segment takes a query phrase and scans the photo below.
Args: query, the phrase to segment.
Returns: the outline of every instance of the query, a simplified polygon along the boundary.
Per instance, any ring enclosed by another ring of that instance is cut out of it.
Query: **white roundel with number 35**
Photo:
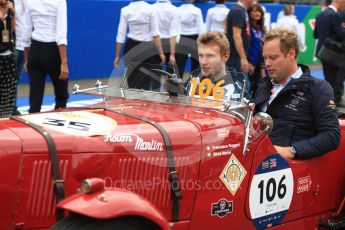
[[[250,214],[254,224],[257,229],[262,229],[279,224],[281,222],[290,206],[292,199],[294,188],[294,184],[293,175],[290,167],[286,160],[279,155],[273,154],[263,160],[257,169],[255,174],[253,177],[250,188],[249,201]]]

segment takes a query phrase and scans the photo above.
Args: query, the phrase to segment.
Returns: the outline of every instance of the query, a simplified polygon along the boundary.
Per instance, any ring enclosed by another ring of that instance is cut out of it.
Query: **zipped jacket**
[[[282,89],[276,97],[267,107],[267,112],[273,119],[273,129],[269,134],[270,139],[274,145],[283,146],[293,146],[297,153],[297,158],[304,159],[321,155],[337,148],[340,142],[340,128],[337,113],[335,110],[334,96],[333,91],[328,82],[315,78],[310,75],[310,71],[308,67],[300,64],[303,74],[299,79],[291,79],[289,83]],[[254,100],[255,105],[258,112],[268,102],[271,92],[273,86],[270,78],[266,77],[261,85],[260,84]]]

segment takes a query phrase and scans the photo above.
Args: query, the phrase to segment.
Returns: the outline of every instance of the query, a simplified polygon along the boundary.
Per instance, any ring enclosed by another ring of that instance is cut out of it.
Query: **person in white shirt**
[[[215,31],[225,33],[224,27],[223,23],[227,16],[229,12],[229,8],[227,8],[225,4],[224,4],[226,0],[216,0],[216,5],[213,7],[208,9],[206,17],[205,26],[206,32],[213,31]]]
[[[24,13],[25,5],[24,0],[14,0],[15,12],[15,42],[14,56],[15,56],[17,67],[17,81],[19,81],[21,77],[22,72],[24,63],[24,43],[23,39],[24,19]],[[12,115],[16,115],[20,114],[20,113],[16,104],[17,94],[17,85],[16,87],[16,94],[14,106]]]
[[[10,1],[4,0],[0,0],[0,32],[1,30],[0,39],[0,118],[2,118],[10,116],[12,112],[15,98],[15,91],[17,79],[16,76],[16,66],[14,57],[12,51],[13,44],[12,43],[12,33],[14,29],[14,25],[15,19],[13,3]]]
[[[181,34],[180,40],[177,44],[176,53],[176,57],[179,75],[182,79],[186,63],[189,54],[191,57],[191,61],[192,65],[191,70],[197,69],[199,65],[198,60],[197,46],[196,41],[199,35],[204,32],[204,27],[202,13],[200,9],[193,5],[194,0],[185,0],[185,4],[184,2],[180,7],[178,7],[179,14],[180,32],[180,36]]]
[[[29,102],[30,106],[29,113],[40,112],[43,98],[46,75],[49,75],[53,83],[55,95],[55,109],[65,108],[69,97],[68,90],[68,75],[69,73],[67,61],[67,7],[66,0],[26,0],[25,8],[24,33],[23,37],[24,43],[24,53],[25,61],[24,65],[27,69],[30,82]]]
[[[294,14],[294,5],[287,4],[289,5],[286,5],[283,12],[285,14],[278,19],[276,27],[279,28],[288,28],[293,30],[297,34],[298,38],[299,45],[301,50],[304,50],[305,44],[302,33],[301,28],[299,24],[299,22]]]
[[[158,21],[158,28],[160,37],[162,41],[163,50],[166,58],[166,64],[173,66],[176,64],[175,56],[176,48],[176,42],[178,22],[178,14],[177,7],[172,4],[169,0],[159,0],[154,4],[157,15]]]
[[[284,15],[284,9],[280,11],[279,11],[277,15],[277,21],[283,17]]]
[[[141,68],[148,64],[156,64],[158,65],[165,62],[166,58],[163,52],[161,41],[159,34],[158,26],[157,13],[154,6],[142,0],[137,1],[135,0],[121,9],[119,26],[116,41],[117,42],[116,49],[116,54],[114,62],[114,67],[119,68],[120,60],[120,55],[123,44],[125,43],[124,50],[124,61],[127,67],[126,72],[127,83],[129,88],[134,88],[150,90],[154,90],[160,87],[159,82],[148,75],[141,71]],[[156,58],[158,53],[160,59]],[[155,47],[158,52],[155,52]]]

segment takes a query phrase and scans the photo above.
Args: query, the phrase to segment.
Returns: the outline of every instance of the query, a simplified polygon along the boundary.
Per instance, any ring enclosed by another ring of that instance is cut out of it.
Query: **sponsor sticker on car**
[[[220,176],[220,179],[228,189],[234,197],[236,193],[247,173],[245,169],[236,157],[235,155],[232,155],[227,163]]]
[[[217,216],[221,218],[222,218],[229,213],[232,213],[233,211],[233,201],[228,201],[224,198],[222,198],[216,203],[212,203],[211,210],[211,215],[213,216]]]
[[[297,193],[308,192],[311,187],[312,181],[310,175],[309,175],[305,177],[298,178],[297,183]]]

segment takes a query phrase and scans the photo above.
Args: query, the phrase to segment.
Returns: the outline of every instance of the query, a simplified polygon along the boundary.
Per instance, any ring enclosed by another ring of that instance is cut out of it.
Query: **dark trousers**
[[[245,81],[245,93],[244,97],[248,99],[251,99],[251,86],[248,74],[241,72],[241,62],[240,57],[231,57],[231,55],[226,64],[229,70],[233,69],[242,74],[238,74],[238,79],[237,79],[243,86],[244,79]]]
[[[345,76],[345,68],[340,69],[332,65],[330,65],[324,62],[321,62],[323,67],[323,71],[325,78],[326,81],[332,86],[334,93],[336,103],[339,103],[342,99],[342,98],[344,91],[344,86],[343,84]]]
[[[13,109],[13,113],[11,114],[15,115],[19,114],[18,109],[16,102],[17,102],[18,87],[18,83],[21,78],[22,70],[23,70],[24,60],[24,51],[16,49],[14,50],[14,54],[17,66],[17,74],[16,72],[17,78],[17,83],[15,89],[15,100]]]
[[[61,80],[58,78],[60,74],[61,63],[60,56],[57,44],[55,42],[47,43],[40,42],[33,40],[30,49],[28,64],[28,73],[30,82],[30,86],[29,101],[30,106],[29,113],[40,112],[43,99],[46,75],[49,75],[52,81],[54,89],[55,97],[55,109],[63,108],[66,107],[68,96],[68,80]]]
[[[0,118],[8,117],[12,114],[15,98],[16,86],[17,82],[16,71],[16,65],[15,60],[13,55],[11,54],[12,55],[0,56]]]
[[[160,68],[160,62],[157,58],[157,52],[153,42],[141,42],[128,38],[125,45],[124,50],[124,59],[126,66],[126,70],[127,86],[130,88],[142,89],[147,90],[158,90],[160,87],[160,79],[151,74],[150,69],[155,68]]]
[[[258,88],[258,85],[262,82],[263,78],[261,71],[262,71],[262,64],[258,64],[260,65],[255,66],[253,74],[249,76],[250,82],[251,96],[254,97]]]
[[[185,68],[189,53],[191,56],[191,71],[195,70],[195,69],[199,68],[198,53],[196,40],[197,40],[198,35],[181,35],[180,40],[177,44],[176,49],[176,59],[178,70],[178,74],[182,79],[184,72]]]

